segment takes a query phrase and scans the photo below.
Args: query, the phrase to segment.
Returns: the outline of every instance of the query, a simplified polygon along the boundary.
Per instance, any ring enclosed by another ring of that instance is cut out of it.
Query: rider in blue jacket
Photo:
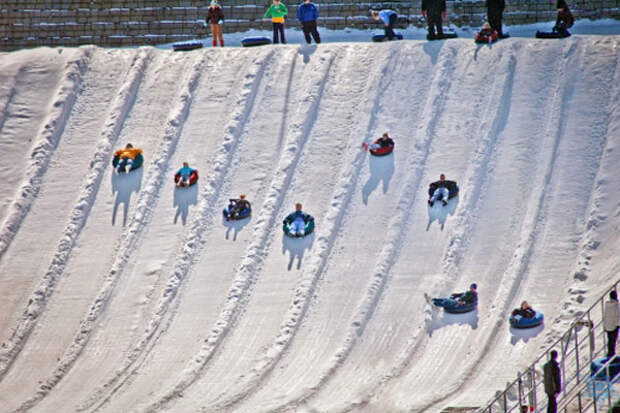
[[[302,203],[295,203],[296,211],[288,215],[283,222],[285,224],[290,224],[290,232],[294,235],[301,236],[305,235],[305,227],[307,222],[315,220],[310,214],[302,212]]]
[[[310,0],[304,0],[304,2],[299,6],[297,14],[297,19],[301,22],[304,35],[307,43],[310,44],[311,42],[311,34],[317,44],[321,42],[320,36],[317,29],[318,9]]]
[[[188,162],[183,162],[183,167],[179,169],[177,173],[180,177],[179,181],[177,183],[178,186],[185,185],[185,186],[189,185],[190,177],[190,176],[194,171],[195,173],[195,169],[190,168]]]

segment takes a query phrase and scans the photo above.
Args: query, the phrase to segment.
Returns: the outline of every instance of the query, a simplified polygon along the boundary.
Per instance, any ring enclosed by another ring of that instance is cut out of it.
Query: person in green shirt
[[[273,43],[275,44],[279,43],[279,38],[281,38],[281,43],[284,44],[286,43],[284,30],[284,19],[288,12],[286,6],[278,0],[273,0],[273,4],[269,7],[264,16],[266,18],[271,18],[273,29]]]

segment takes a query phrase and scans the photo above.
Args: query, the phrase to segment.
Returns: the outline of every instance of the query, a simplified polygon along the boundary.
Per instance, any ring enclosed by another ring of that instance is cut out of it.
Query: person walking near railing
[[[557,413],[557,403],[556,398],[561,390],[561,373],[557,360],[557,351],[553,349],[550,353],[550,359],[543,367],[544,390],[548,397],[548,402],[547,413]]]
[[[608,348],[607,357],[613,357],[615,354],[616,343],[620,326],[620,306],[617,297],[616,291],[611,291],[609,295],[609,301],[606,302],[604,310],[603,325],[607,335],[608,343]]]

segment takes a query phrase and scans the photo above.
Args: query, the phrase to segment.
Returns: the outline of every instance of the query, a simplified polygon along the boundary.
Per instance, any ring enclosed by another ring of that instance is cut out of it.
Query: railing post
[[[521,410],[521,406],[523,406],[522,393],[523,393],[522,376],[519,371],[518,382],[518,393],[519,409],[519,413]]]
[[[506,391],[504,391],[503,396],[504,412],[505,413],[509,412],[508,411],[507,398]]]
[[[530,385],[531,391],[530,389],[531,401],[530,399],[531,406],[534,406],[536,411],[538,410],[537,396],[536,391],[535,367],[533,363],[530,369]]]
[[[575,347],[576,367],[576,373],[577,385],[581,382],[580,378],[580,374],[579,345],[577,327],[576,325],[574,326],[575,330],[575,340],[574,338],[575,343]]]

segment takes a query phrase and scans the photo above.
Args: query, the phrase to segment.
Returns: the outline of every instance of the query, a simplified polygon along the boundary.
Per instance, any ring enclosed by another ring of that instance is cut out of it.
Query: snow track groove
[[[299,123],[293,123],[289,128],[293,133],[289,134],[276,172],[256,223],[253,235],[244,258],[239,265],[225,303],[215,324],[200,351],[193,359],[193,363],[186,368],[176,385],[157,401],[148,407],[146,411],[156,411],[167,407],[202,376],[203,371],[231,330],[236,320],[244,309],[248,294],[257,277],[265,255],[265,250],[270,244],[268,240],[273,234],[277,213],[282,205],[283,199],[310,133],[317,114],[325,85],[335,58],[333,54],[327,57],[321,57],[321,65],[324,69],[312,73],[312,82],[304,95],[305,96],[296,113],[303,118]]]
[[[41,179],[47,169],[49,162],[70,114],[78,92],[82,78],[88,67],[92,48],[87,47],[78,49],[77,56],[66,63],[64,75],[56,94],[53,104],[54,108],[49,115],[45,125],[36,138],[36,144],[30,155],[31,161],[25,174],[25,180],[10,208],[9,212],[0,229],[0,259],[5,254],[37,196],[40,189]],[[3,374],[0,369],[0,378]]]
[[[14,330],[8,342],[4,345],[0,355],[0,381],[5,376],[13,361],[17,356],[31,332],[51,295],[58,280],[62,275],[77,239],[87,219],[111,155],[112,146],[116,141],[121,127],[129,109],[133,103],[137,88],[141,80],[142,72],[149,56],[143,51],[139,57],[135,56],[132,68],[112,107],[111,117],[106,121],[106,129],[101,132],[102,138],[99,142],[97,150],[91,163],[91,172],[86,176],[85,183],[71,213],[70,221],[64,229],[55,254],[50,265],[39,286],[32,295],[24,312],[24,316]]]
[[[79,410],[87,410],[94,407],[99,410],[109,402],[110,398],[126,384],[142,365],[158,339],[165,331],[161,326],[178,297],[179,290],[182,286],[196,259],[197,255],[204,246],[204,233],[213,224],[214,216],[219,216],[217,206],[221,196],[222,185],[228,172],[240,142],[251,111],[255,104],[257,94],[266,69],[273,58],[274,51],[261,54],[243,78],[240,95],[232,106],[239,109],[231,112],[224,139],[216,154],[212,174],[201,179],[206,180],[201,197],[200,206],[190,228],[185,237],[175,260],[174,270],[169,278],[162,296],[143,336],[131,351],[122,367],[116,370],[114,377],[108,381],[90,397],[88,401],[81,406]],[[221,60],[217,63],[222,64]]]
[[[60,360],[54,373],[40,388],[36,395],[24,402],[16,411],[24,411],[33,407],[50,392],[74,364],[81,354],[89,339],[98,319],[105,310],[108,301],[113,293],[119,278],[124,269],[127,262],[141,239],[141,235],[145,227],[150,221],[151,210],[156,202],[165,174],[170,156],[173,151],[179,136],[191,102],[193,93],[201,73],[204,62],[202,57],[198,62],[193,65],[192,71],[184,80],[186,85],[178,97],[179,105],[174,108],[166,123],[166,127],[157,155],[154,159],[146,180],[147,186],[140,194],[132,220],[124,235],[111,268],[100,291],[85,318],[81,321],[79,329],[70,346]]]
[[[283,318],[283,322],[278,335],[271,346],[267,348],[251,370],[239,378],[237,387],[232,395],[225,394],[215,403],[206,410],[228,410],[254,393],[266,376],[270,374],[277,363],[281,360],[283,353],[287,350],[302,322],[308,309],[311,304],[310,300],[323,273],[336,239],[339,234],[338,229],[342,224],[346,207],[350,203],[366,154],[359,149],[359,135],[352,133],[348,144],[347,161],[343,163],[346,167],[341,170],[340,176],[325,219],[322,223],[313,257],[313,262],[297,284],[289,309]],[[381,77],[383,79],[392,60],[388,60],[380,69],[375,69],[375,73],[368,82],[361,82],[365,88],[364,93],[356,92],[356,96],[363,96],[370,91],[372,85],[381,83]],[[376,98],[368,101],[374,105],[365,134],[365,142],[371,136],[370,132],[375,119],[377,102]],[[340,71],[347,74],[353,58],[352,51],[348,49],[346,58],[348,63],[345,69]],[[363,120],[351,121],[351,128],[362,124]],[[369,70],[371,66],[369,62],[365,61],[361,65]],[[334,79],[335,83],[344,83],[344,79]],[[362,76],[366,78],[370,75],[365,72]],[[390,59],[395,55],[392,51]],[[351,104],[356,109],[359,106]],[[348,84],[347,89],[352,87]]]

